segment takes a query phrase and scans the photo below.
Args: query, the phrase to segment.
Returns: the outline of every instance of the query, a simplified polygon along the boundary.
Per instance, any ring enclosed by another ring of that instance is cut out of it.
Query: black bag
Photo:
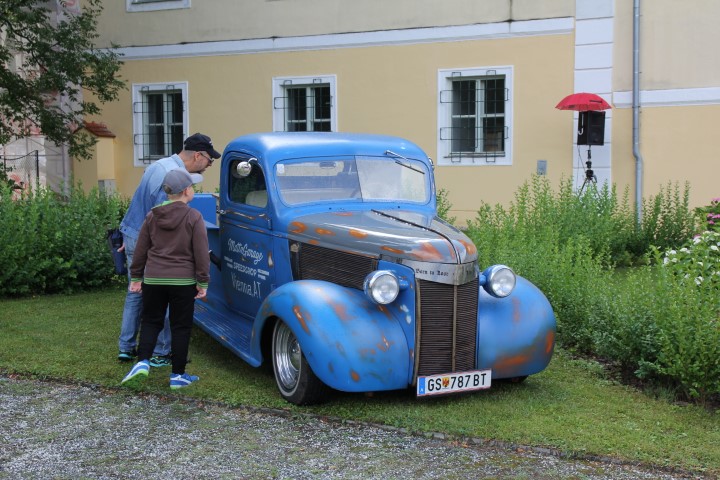
[[[107,237],[110,250],[114,263],[114,270],[117,275],[127,275],[128,272],[126,264],[126,255],[124,250],[120,252],[118,250],[123,244],[123,236],[118,228],[107,230]]]

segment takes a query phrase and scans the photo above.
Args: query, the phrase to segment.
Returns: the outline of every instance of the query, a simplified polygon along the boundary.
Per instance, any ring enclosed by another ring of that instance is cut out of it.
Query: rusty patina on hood
[[[288,223],[288,236],[292,239],[325,247],[378,257],[392,257],[418,262],[450,264],[461,264],[472,263],[477,260],[477,249],[467,236],[460,231],[436,217],[415,212],[396,210],[370,210],[365,211],[331,212],[311,214],[297,217]]]

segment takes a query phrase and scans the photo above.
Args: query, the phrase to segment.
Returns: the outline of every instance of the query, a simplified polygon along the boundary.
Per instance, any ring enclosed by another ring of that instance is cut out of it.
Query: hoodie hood
[[[299,216],[288,223],[288,236],[293,239],[317,245],[379,257],[393,257],[414,262],[422,262],[452,264],[463,264],[475,262],[477,258],[477,249],[467,236],[457,229],[437,217],[416,212],[395,210],[373,210],[369,211],[326,212]]]
[[[174,201],[172,202],[162,204],[153,208],[152,211],[157,223],[158,227],[163,230],[173,230],[184,220],[190,211],[190,207],[185,203],[181,201]]]

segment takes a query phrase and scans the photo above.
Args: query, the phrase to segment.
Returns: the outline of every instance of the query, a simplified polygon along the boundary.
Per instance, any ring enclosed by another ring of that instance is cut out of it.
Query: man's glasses
[[[205,152],[199,151],[200,155],[208,161],[208,164],[209,166],[213,164],[214,160],[210,155]]]

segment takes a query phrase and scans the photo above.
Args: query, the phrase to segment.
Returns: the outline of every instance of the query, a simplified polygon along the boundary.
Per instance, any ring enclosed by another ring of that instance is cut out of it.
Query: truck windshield
[[[275,168],[276,183],[283,201],[286,205],[351,200],[369,202],[381,201],[418,203],[423,204],[429,202],[430,186],[430,176],[425,164],[416,160],[385,157],[358,157],[331,159],[296,159],[278,163]]]

